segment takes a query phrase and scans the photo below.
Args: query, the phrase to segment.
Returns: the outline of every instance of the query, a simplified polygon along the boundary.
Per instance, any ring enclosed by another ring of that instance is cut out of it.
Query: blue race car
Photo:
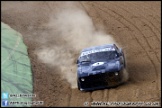
[[[126,66],[124,55],[124,54],[121,48],[120,49],[114,44],[106,44],[106,45],[90,47],[90,48],[83,49],[77,61],[77,67],[78,65],[77,74],[77,79],[78,89],[82,91],[89,91],[93,90],[106,88],[109,87],[113,87],[123,83],[122,78],[123,80],[123,72]]]

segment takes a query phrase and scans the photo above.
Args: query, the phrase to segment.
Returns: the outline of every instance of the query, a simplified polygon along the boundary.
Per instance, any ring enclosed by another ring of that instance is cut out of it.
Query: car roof
[[[103,45],[95,46],[83,49],[82,52],[87,51],[93,50],[96,49],[100,49],[107,48],[114,47],[115,44],[105,44]]]

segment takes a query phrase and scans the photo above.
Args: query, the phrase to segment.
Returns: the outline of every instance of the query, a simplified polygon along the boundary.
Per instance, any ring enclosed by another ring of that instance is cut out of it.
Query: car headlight
[[[118,74],[118,72],[115,72],[116,77]]]
[[[85,81],[85,79],[83,78],[81,78],[81,81]]]

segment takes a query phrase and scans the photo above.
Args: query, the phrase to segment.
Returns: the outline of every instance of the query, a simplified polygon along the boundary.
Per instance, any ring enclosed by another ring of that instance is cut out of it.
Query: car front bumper
[[[83,91],[92,91],[90,90],[94,91],[92,90],[102,89],[106,88],[113,87],[120,85],[122,82],[123,72],[121,71],[119,72],[117,72],[119,74],[116,74],[116,72],[111,72],[102,73],[95,75],[91,75],[83,78],[79,78],[78,81],[78,85],[80,90]],[[80,80],[83,79],[85,80]]]

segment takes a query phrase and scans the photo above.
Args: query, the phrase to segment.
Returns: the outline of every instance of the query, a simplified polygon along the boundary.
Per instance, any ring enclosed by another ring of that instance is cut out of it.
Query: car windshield
[[[80,61],[83,62],[89,62],[93,61],[97,62],[102,61],[106,61],[111,60],[117,58],[118,55],[116,51],[106,51],[102,52],[99,52],[93,53],[86,55],[80,57]]]

